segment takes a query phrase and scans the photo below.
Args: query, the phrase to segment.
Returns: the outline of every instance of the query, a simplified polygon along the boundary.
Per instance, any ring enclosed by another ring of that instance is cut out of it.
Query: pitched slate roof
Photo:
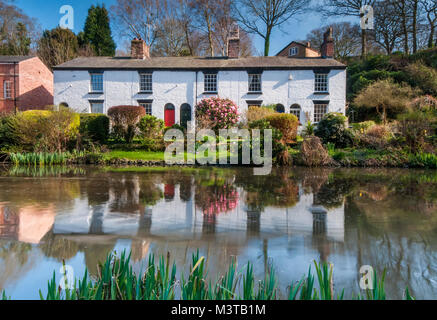
[[[216,69],[237,70],[255,69],[276,70],[328,68],[333,69],[346,69],[345,65],[333,59],[315,58],[297,58],[279,57],[276,56],[272,57],[251,57],[234,59],[224,58],[184,57],[154,57],[141,60],[128,57],[80,57],[62,64],[53,68],[56,70],[73,70],[77,69],[88,70],[99,69],[122,70],[131,69],[136,70],[140,69],[163,70],[212,70]]]
[[[285,50],[291,45],[294,43],[295,43],[306,48],[311,50],[315,52],[320,54],[320,51],[312,47],[307,45],[306,43],[299,41],[291,41],[291,42],[278,52],[276,55],[277,56],[283,52]]]
[[[17,63],[30,59],[34,58],[34,56],[6,56],[0,55],[0,63]]]

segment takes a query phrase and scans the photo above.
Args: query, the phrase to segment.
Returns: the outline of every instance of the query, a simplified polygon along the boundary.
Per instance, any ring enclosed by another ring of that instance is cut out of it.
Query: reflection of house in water
[[[5,205],[0,204],[0,238],[4,238],[16,240],[27,243],[38,244],[41,240],[51,229],[55,220],[55,212],[54,208],[41,208],[32,206],[28,206],[17,209],[13,209]]]

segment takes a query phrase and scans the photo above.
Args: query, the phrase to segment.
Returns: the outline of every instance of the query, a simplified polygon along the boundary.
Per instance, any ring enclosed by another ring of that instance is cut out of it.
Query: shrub
[[[211,129],[216,131],[220,129],[227,129],[237,124],[239,120],[239,115],[238,108],[235,103],[228,99],[222,99],[218,97],[213,97],[201,100],[196,107],[196,112],[195,110],[197,124],[199,128],[204,128]]]
[[[329,155],[327,150],[324,147],[319,137],[313,136],[308,136],[302,143],[300,156],[303,164],[310,167],[314,167],[328,165],[332,163],[332,159]]]
[[[366,121],[358,123],[353,123],[352,125],[352,129],[357,132],[361,133],[365,133],[367,130],[376,125],[377,124],[373,121]]]
[[[0,117],[0,150],[6,150],[10,147],[16,144],[15,137],[11,130],[11,121],[13,118],[13,116],[4,116]]]
[[[313,136],[315,132],[315,125],[309,121],[308,121],[304,128],[302,132],[303,137]]]
[[[354,99],[354,104],[359,107],[372,108],[376,108],[377,112],[385,124],[386,124],[388,117],[395,117],[399,114],[406,111],[412,98],[419,93],[410,87],[405,85],[399,85],[394,83],[390,80],[381,80],[372,84],[360,92],[358,96]]]
[[[296,116],[291,114],[275,114],[277,113],[265,117],[265,121],[269,122],[272,127],[278,130],[282,133],[282,142],[286,144],[295,143],[297,138],[297,133],[299,122]]]
[[[415,63],[411,64],[406,67],[406,71],[409,76],[409,84],[415,87],[418,87],[426,94],[437,96],[437,71],[433,68],[429,67],[424,64],[420,62]]]
[[[245,121],[248,123],[255,121],[257,121],[263,119],[268,116],[275,114],[275,110],[273,108],[267,107],[260,107],[253,106],[249,107],[245,114]]]
[[[80,126],[79,130],[81,135],[86,139],[90,139],[94,142],[97,142],[103,144],[108,140],[109,134],[109,128],[110,122],[109,118],[105,115],[101,114],[80,114]]]
[[[351,134],[347,128],[347,117],[346,117],[339,113],[327,113],[323,118],[318,124],[315,130],[315,135],[322,139],[324,144],[333,143],[337,147],[345,147],[351,144],[352,140]]]
[[[429,112],[413,111],[403,114],[398,117],[398,129],[401,135],[410,151],[414,153],[422,151],[425,146],[427,137],[431,128],[430,118],[432,117]]]
[[[138,129],[139,127],[141,137],[145,139],[155,139],[159,138],[163,136],[164,125],[164,121],[155,117],[150,115],[146,115],[145,117],[141,118],[140,122],[138,124]]]
[[[42,152],[61,152],[65,151],[70,147],[72,142],[76,140],[79,132],[80,120],[79,115],[67,109],[62,108],[58,111],[49,111],[35,110],[23,112],[18,114],[12,118],[10,124],[12,133],[17,144],[21,145],[25,151]]]
[[[287,149],[283,143],[282,144],[283,139],[283,135],[281,131],[280,130],[273,127],[270,123],[270,122],[265,119],[261,119],[261,120],[254,121],[250,123],[249,124],[249,129],[254,130],[252,129],[256,129],[260,130],[261,135],[261,139],[260,143],[262,149],[264,146],[264,131],[262,130],[272,130],[272,153],[273,157],[277,157]]]
[[[138,132],[137,124],[139,123],[140,119],[146,115],[145,109],[140,106],[116,106],[108,109],[108,115],[111,120],[112,130],[114,135],[116,139],[124,139],[127,143],[131,143],[135,137]]]
[[[381,149],[386,147],[392,134],[390,130],[387,126],[381,125],[374,125],[364,131],[357,133],[355,137],[359,145],[366,148]]]

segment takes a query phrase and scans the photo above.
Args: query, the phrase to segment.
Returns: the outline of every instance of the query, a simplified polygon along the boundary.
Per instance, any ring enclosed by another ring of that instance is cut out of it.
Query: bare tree
[[[333,32],[335,48],[335,57],[342,58],[349,56],[354,56],[359,55],[361,45],[360,38],[360,34],[361,32],[359,24],[353,24],[349,22],[341,22],[328,25],[333,28]],[[324,26],[324,27],[312,30],[307,36],[307,40],[311,43],[312,47],[315,48],[320,49],[323,42],[323,36],[328,26]]]
[[[255,34],[263,38],[264,40],[264,55],[268,57],[270,48],[270,42],[273,30],[280,26],[291,18],[299,14],[303,13],[308,6],[309,2],[308,0],[236,0],[233,4],[233,11],[235,14],[235,18],[247,32]]]
[[[394,50],[400,43],[403,32],[397,16],[396,15],[396,10],[393,4],[390,0],[384,0],[378,2],[374,8],[375,16],[375,42],[383,48],[387,54],[391,54]]]
[[[428,48],[432,48],[432,47],[437,45],[437,36],[434,44],[434,38],[436,33],[437,25],[437,0],[422,0],[422,4],[424,9],[425,16],[428,23],[429,30],[428,43]]]
[[[362,16],[361,9],[365,6],[374,6],[377,0],[324,0],[322,5],[319,8],[324,15],[329,17],[334,16],[341,16],[360,17]],[[368,37],[366,29],[362,29],[361,34],[362,56],[365,57],[368,51]]]
[[[121,38],[138,38],[143,40],[150,46],[152,46],[156,39],[157,27],[161,21],[162,6],[166,3],[161,0],[117,0],[116,4],[111,6],[112,18]]]

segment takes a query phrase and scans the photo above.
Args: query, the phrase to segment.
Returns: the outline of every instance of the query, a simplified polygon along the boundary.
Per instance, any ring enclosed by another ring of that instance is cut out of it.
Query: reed
[[[236,259],[232,259],[227,272],[213,284],[207,280],[208,274],[205,257],[201,256],[198,251],[193,254],[189,269],[187,274],[181,273],[178,281],[176,265],[170,262],[170,254],[165,257],[161,256],[157,262],[154,255],[149,256],[147,268],[138,274],[134,273],[130,261],[131,255],[123,251],[119,257],[115,252],[108,255],[104,263],[98,265],[97,277],[89,277],[87,269],[82,279],[75,279],[73,284],[65,286],[65,291],[57,284],[55,275],[48,281],[47,292],[45,296],[39,291],[41,300],[173,300],[177,299],[186,300],[277,300],[281,298],[279,292],[277,279],[274,268],[270,265],[267,269],[264,279],[256,281],[253,270],[253,265],[249,263],[239,270]],[[289,287],[287,294],[289,300],[344,300],[344,289],[337,296],[334,290],[334,273],[332,264],[314,262],[315,270],[314,276],[310,267],[306,276]],[[384,285],[386,273],[385,269],[380,279],[374,274],[372,290],[367,290],[365,294],[353,295],[351,299],[366,300],[386,300]],[[407,287],[404,296],[405,300],[414,300]],[[2,298],[7,299],[6,293],[2,292]]]

